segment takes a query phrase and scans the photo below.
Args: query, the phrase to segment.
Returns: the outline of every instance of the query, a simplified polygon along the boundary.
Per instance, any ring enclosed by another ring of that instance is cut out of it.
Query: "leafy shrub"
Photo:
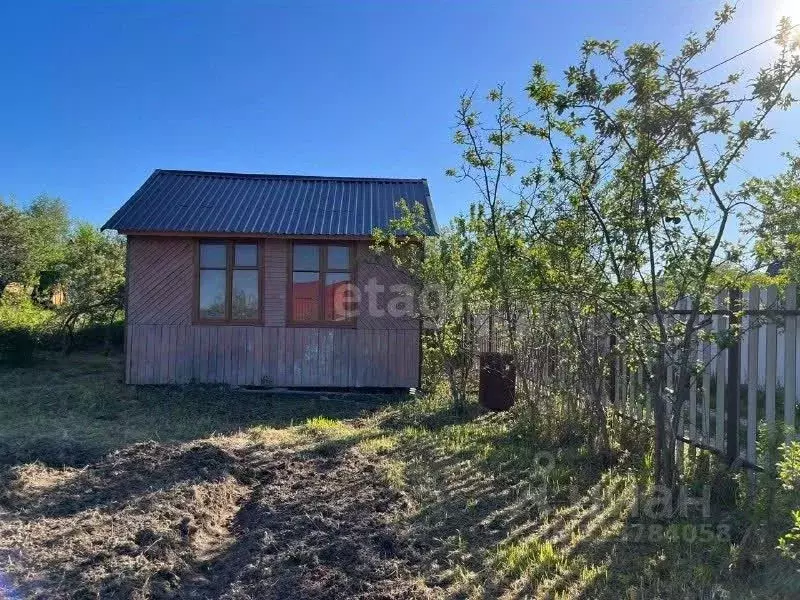
[[[65,335],[57,317],[57,312],[43,307],[34,302],[24,290],[19,291],[7,289],[0,301],[0,358],[5,362],[16,366],[29,365],[33,362],[35,350],[60,351],[65,348]],[[121,347],[124,339],[124,319],[115,319],[112,323],[98,322],[84,319],[74,327],[71,337],[70,349],[93,350],[104,348]]]
[[[24,288],[17,290],[12,288],[6,290],[0,302],[0,357],[6,363],[16,367],[29,366],[34,362],[36,348],[58,349],[59,345],[53,331],[53,312],[39,306],[33,302]]]
[[[796,506],[800,499],[800,443],[792,442],[782,445],[782,457],[777,466],[778,475],[784,491],[788,494]],[[791,510],[792,528],[779,539],[779,549],[786,557],[800,562],[800,510]]]
[[[0,329],[22,326],[27,328],[40,330],[47,327],[54,314],[53,311],[43,308],[34,303],[24,289],[18,291],[8,287],[0,300]]]

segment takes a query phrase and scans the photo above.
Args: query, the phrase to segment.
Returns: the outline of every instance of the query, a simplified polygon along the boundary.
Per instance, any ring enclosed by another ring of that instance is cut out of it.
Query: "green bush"
[[[53,311],[42,307],[34,303],[28,294],[22,291],[12,291],[7,289],[0,299],[0,329],[5,329],[22,326],[32,330],[42,330],[48,327],[54,315]]]
[[[792,505],[796,507],[800,501],[800,442],[790,442],[781,447],[782,457],[777,466],[778,474],[784,492],[789,498]],[[800,562],[800,510],[791,510],[791,529],[782,536],[779,541],[779,550],[788,558]]]
[[[65,335],[59,325],[56,312],[38,305],[25,293],[13,293],[6,292],[0,300],[0,358],[4,363],[16,366],[30,365],[34,360],[35,350],[60,351],[65,350]],[[76,327],[69,345],[69,350],[94,350],[106,348],[119,348],[123,345],[124,335],[124,320],[119,319],[110,324],[89,322]]]
[[[49,348],[53,343],[53,311],[44,308],[34,303],[24,290],[15,291],[7,290],[0,301],[0,360],[7,364],[15,367],[30,366],[34,362],[36,348]]]

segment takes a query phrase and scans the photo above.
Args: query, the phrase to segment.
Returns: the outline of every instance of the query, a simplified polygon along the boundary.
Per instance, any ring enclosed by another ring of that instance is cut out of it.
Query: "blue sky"
[[[441,223],[463,209],[474,199],[472,189],[443,176],[445,168],[458,164],[458,150],[451,142],[453,118],[460,92],[475,88],[484,91],[501,81],[513,93],[523,89],[532,63],[539,60],[558,73],[575,59],[581,41],[587,37],[614,38],[623,42],[661,40],[674,47],[686,31],[705,29],[719,3],[715,0],[569,0],[490,2],[396,1],[192,2],[98,2],[8,2],[0,6],[4,50],[0,55],[0,196],[25,204],[41,192],[64,198],[74,216],[100,225],[157,168],[360,176],[427,177]],[[780,7],[800,6],[800,0],[741,0],[738,18],[713,58],[723,58],[773,34]],[[800,120],[795,113],[777,118],[778,140],[748,159],[747,171],[766,175],[780,169],[775,155],[800,137]],[[767,47],[738,61],[744,68],[769,55]]]

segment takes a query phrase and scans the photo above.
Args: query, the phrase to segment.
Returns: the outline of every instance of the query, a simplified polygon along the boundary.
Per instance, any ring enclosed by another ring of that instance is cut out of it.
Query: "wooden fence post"
[[[741,349],[739,331],[728,349],[728,357],[726,399],[726,458],[730,464],[739,459],[739,442],[738,438],[740,415],[740,369]],[[732,289],[729,293],[729,328],[732,332],[741,322],[740,316],[742,296],[741,291]]]

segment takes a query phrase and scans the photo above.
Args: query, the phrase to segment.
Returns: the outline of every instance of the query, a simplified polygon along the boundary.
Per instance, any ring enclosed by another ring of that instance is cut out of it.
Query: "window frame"
[[[194,265],[195,269],[194,278],[193,323],[205,325],[224,325],[228,326],[247,325],[264,325],[264,284],[265,280],[264,265],[264,247],[263,240],[248,238],[197,238],[194,245],[195,250]],[[205,244],[226,246],[225,287],[225,316],[221,318],[202,318],[200,314],[200,276],[201,272],[200,259],[200,247]],[[232,319],[233,304],[232,300],[233,288],[233,276],[234,270],[253,270],[257,272],[258,299],[258,317],[254,319]],[[235,247],[237,245],[256,245],[257,264],[253,267],[236,267],[235,262]]]
[[[286,322],[289,327],[333,327],[356,328],[357,316],[349,317],[342,320],[326,320],[325,282],[327,273],[349,273],[351,285],[356,285],[356,258],[357,244],[353,242],[321,239],[317,240],[292,240],[289,246],[287,265],[287,307]],[[319,246],[319,268],[315,271],[301,269],[297,271],[319,273],[318,289],[319,297],[319,319],[311,321],[299,321],[294,318],[294,250],[296,246]],[[349,264],[347,269],[328,269],[327,264],[328,246],[347,247],[349,252]]]

